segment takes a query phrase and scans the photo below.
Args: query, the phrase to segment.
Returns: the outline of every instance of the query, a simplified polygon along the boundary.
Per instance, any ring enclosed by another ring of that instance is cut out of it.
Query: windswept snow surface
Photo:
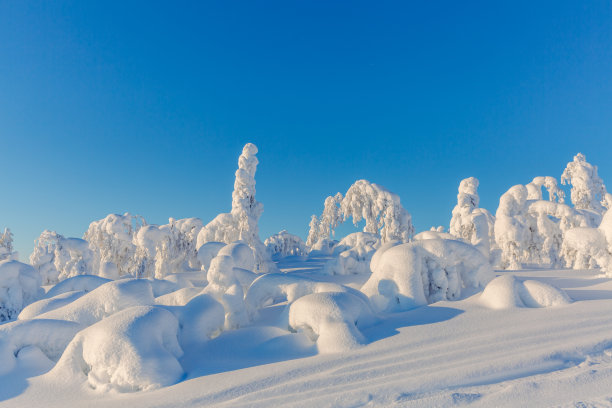
[[[188,347],[178,342],[181,318],[159,307],[139,306],[119,311],[76,335],[53,370],[57,353],[39,349],[36,342],[11,341],[11,372],[0,376],[0,407],[38,406],[53,407],[80,406],[103,407],[223,407],[318,406],[322,407],[393,406],[409,407],[436,406],[612,406],[612,279],[592,270],[540,270],[500,271],[485,291],[457,301],[440,301],[395,314],[370,314],[355,292],[369,275],[325,275],[322,270],[327,259],[296,260],[288,257],[279,264],[287,279],[275,278],[261,288],[270,288],[271,298],[252,323],[236,330],[224,331],[216,338],[203,339]],[[301,296],[287,307],[286,298],[275,296],[282,285],[291,284],[291,278],[347,286],[346,292],[321,292]],[[54,320],[24,320],[22,333],[56,335],[58,347],[63,347],[79,326]],[[498,282],[502,290],[515,291],[524,304],[514,307],[493,309],[483,301],[489,288]],[[145,389],[175,383],[158,389],[128,393],[105,392],[109,388]],[[126,353],[133,372],[112,358],[114,352]],[[308,323],[312,333],[289,331],[288,319],[297,326]],[[524,291],[548,304],[525,305]],[[326,326],[351,336],[326,338]],[[92,380],[76,363],[84,361],[96,373]],[[215,305],[207,300],[184,317]],[[79,348],[89,343],[100,347],[99,352]],[[153,351],[151,356],[141,346],[144,341]],[[6,323],[0,327],[6,332],[16,323]],[[94,295],[107,284],[74,301]],[[65,332],[47,331],[56,325]],[[321,350],[321,340],[331,347]],[[162,368],[151,373],[146,367]],[[217,316],[217,326],[222,324],[222,316]],[[339,319],[325,320],[328,315]]]

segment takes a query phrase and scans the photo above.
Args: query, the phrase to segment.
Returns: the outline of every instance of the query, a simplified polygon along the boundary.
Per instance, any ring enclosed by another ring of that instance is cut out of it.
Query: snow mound
[[[520,281],[512,275],[502,275],[492,280],[485,288],[479,298],[482,304],[492,309],[508,309],[522,307],[536,308],[541,307],[547,307],[565,305],[572,302],[571,298],[562,290],[551,285],[535,280],[530,280]]]
[[[291,276],[284,274],[267,274],[259,277],[252,283],[247,292],[245,298],[245,302],[252,319],[256,317],[258,310],[266,306],[276,303],[286,301],[290,303],[295,301],[300,298],[309,294],[324,292],[344,292],[349,289],[339,284],[324,282],[320,282],[308,279],[303,277]]]
[[[289,306],[288,322],[290,330],[304,332],[312,341],[316,341],[318,350],[322,353],[333,353],[346,351],[360,347],[366,342],[358,327],[365,327],[372,324],[375,320],[372,310],[366,301],[358,296],[345,292],[327,292],[325,293],[314,293],[301,297]]]
[[[0,322],[17,318],[23,308],[41,296],[44,292],[41,286],[41,276],[33,267],[15,260],[4,260],[0,262]]]
[[[54,297],[42,299],[27,306],[22,310],[18,317],[19,320],[32,319],[42,314],[56,309],[62,307],[71,303],[85,294],[85,291],[73,291],[71,292],[62,293]]]
[[[202,292],[202,288],[194,287],[185,287],[175,291],[155,298],[155,302],[157,305],[176,306],[183,306],[187,304],[190,300]]]
[[[218,335],[223,329],[225,321],[225,311],[223,306],[211,296],[204,294],[199,294],[190,300],[185,306],[173,307],[164,307],[168,310],[173,313],[178,320],[180,329],[179,336],[180,345],[184,348],[194,345],[199,345]]]
[[[442,300],[456,300],[465,294],[472,294],[474,290],[485,286],[492,278],[492,269],[487,259],[476,247],[460,241],[452,240],[433,239],[412,242],[389,248],[378,257],[371,276],[361,289],[370,299],[376,311],[401,311]]]
[[[111,281],[112,280],[93,275],[79,275],[67,279],[60,282],[54,286],[46,293],[45,298],[52,298],[67,292],[78,291],[90,292],[100,286]]]
[[[47,374],[52,377],[74,381],[79,377],[86,379],[91,387],[106,391],[111,389],[121,392],[130,392],[157,388],[174,384],[181,380],[184,374],[182,367],[177,360],[183,353],[177,338],[179,323],[172,313],[159,307],[140,306],[130,308],[117,313],[79,332],[70,343],[54,369]]]
[[[88,326],[119,311],[133,306],[150,305],[154,305],[154,300],[152,287],[149,281],[141,279],[127,279],[118,281],[111,281],[86,294],[69,304],[46,313],[40,314],[37,318],[53,319],[73,321]]]
[[[5,324],[0,327],[0,374],[5,374],[11,371],[15,367],[16,357],[23,348],[30,347],[36,347],[49,359],[53,361],[57,361],[71,340],[83,327],[79,323],[57,320],[49,320],[42,319],[38,320],[22,320]]]

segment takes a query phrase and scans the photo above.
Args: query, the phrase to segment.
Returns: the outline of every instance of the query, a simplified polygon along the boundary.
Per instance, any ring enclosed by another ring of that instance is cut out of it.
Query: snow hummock
[[[527,280],[521,281],[512,275],[502,275],[492,280],[484,289],[479,299],[482,304],[493,309],[506,309],[520,307],[547,307],[571,304],[571,299],[564,291],[549,284],[535,280]]]
[[[321,353],[331,353],[347,351],[357,348],[364,344],[365,340],[358,327],[366,327],[375,321],[374,315],[367,301],[353,293],[341,292],[325,292],[323,293],[312,293],[299,298],[289,306],[288,322],[290,329],[305,333],[312,341],[316,341],[317,347]]]
[[[104,391],[112,389],[124,392],[146,390],[167,386],[180,381],[184,374],[178,359],[184,354],[177,340],[179,323],[172,313],[159,307],[140,306],[129,308],[115,314],[79,332],[71,342],[55,367],[48,375],[66,381],[86,381],[92,388]]]

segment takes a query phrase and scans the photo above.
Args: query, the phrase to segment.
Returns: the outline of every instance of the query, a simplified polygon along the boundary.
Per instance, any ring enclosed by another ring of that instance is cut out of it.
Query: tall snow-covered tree
[[[197,248],[207,242],[215,241],[219,242],[230,243],[237,241],[243,241],[253,249],[256,259],[257,269],[261,271],[267,271],[275,269],[264,244],[259,237],[258,221],[263,211],[263,205],[255,199],[255,175],[258,163],[256,155],[258,151],[257,147],[251,143],[247,143],[244,147],[238,161],[238,169],[235,174],[234,190],[232,194],[232,208],[230,213],[224,213],[220,214],[202,228],[198,235],[197,242]]]

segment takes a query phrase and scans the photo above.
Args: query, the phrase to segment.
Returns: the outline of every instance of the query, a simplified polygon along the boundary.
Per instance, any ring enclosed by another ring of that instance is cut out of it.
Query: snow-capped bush
[[[302,332],[308,336],[312,341],[316,341],[317,347],[321,353],[331,353],[347,351],[362,346],[365,340],[358,327],[366,327],[372,324],[375,319],[367,300],[353,293],[343,292],[325,292],[323,293],[312,293],[299,298],[289,306],[288,325],[291,330]]]
[[[9,228],[5,228],[4,232],[0,236],[0,261],[5,260],[18,260],[18,253],[13,250],[13,235]]]
[[[85,294],[74,301],[61,307],[37,316],[36,318],[65,320],[72,321],[88,326],[109,316],[117,312],[133,306],[151,305],[155,304],[151,283],[143,279],[123,279],[125,280],[112,281],[102,285],[95,289]]]
[[[21,320],[0,325],[0,374],[7,374],[15,368],[17,358],[22,350],[33,347],[43,354],[46,359],[51,360],[51,364],[59,359],[67,346],[76,334],[78,332],[83,329],[83,326],[77,323],[67,321],[38,319],[36,320]]]
[[[222,304],[225,310],[225,328],[232,329],[242,326],[248,322],[248,318],[245,305],[243,288],[234,271],[234,261],[231,256],[223,255],[218,255],[212,260],[207,274],[208,286],[204,289],[203,293],[210,295]]]
[[[278,233],[271,236],[264,241],[270,255],[274,258],[280,258],[288,256],[299,256],[306,255],[307,251],[303,241],[299,236],[289,233],[285,230],[283,230]]]
[[[531,307],[531,308],[556,306],[568,304],[572,302],[569,296],[562,290],[553,286],[537,280],[529,280],[521,281],[510,275],[504,275],[493,279],[484,289],[479,299],[481,303],[490,308],[495,309],[507,309],[519,307]]]
[[[459,241],[454,240],[432,239],[412,242],[388,248],[377,258],[370,278],[360,290],[370,298],[373,307],[379,311],[400,311],[442,300],[456,300],[465,295],[485,286],[492,277],[492,269],[486,257],[475,246]]]
[[[486,209],[479,208],[479,196],[477,190],[479,182],[476,178],[470,177],[461,181],[458,191],[457,200],[457,204],[452,211],[449,233],[479,248],[486,257],[489,257],[491,248],[495,243],[494,227],[495,219]]]
[[[232,197],[232,208],[230,213],[224,213],[220,214],[200,230],[197,239],[197,248],[208,242],[223,242],[228,244],[237,241],[243,241],[252,248],[256,259],[257,271],[268,272],[276,269],[270,258],[265,246],[259,237],[258,221],[263,211],[263,205],[255,199],[255,174],[258,162],[256,155],[258,150],[254,144],[248,143],[244,147],[238,161],[239,165],[236,175]]]
[[[339,242],[334,248],[334,252],[337,256],[328,261],[324,266],[323,272],[328,274],[337,275],[357,274],[370,272],[370,261],[376,250],[382,244],[379,236],[371,233],[357,232],[348,235]]]
[[[108,279],[93,275],[81,275],[69,278],[58,283],[48,290],[44,297],[45,298],[51,298],[63,293],[74,291],[78,291],[89,292],[106,283],[111,281]]]
[[[218,252],[227,244],[219,242],[207,242],[199,247],[197,251],[197,258],[201,265],[202,270],[207,271],[213,258],[217,256]]]
[[[606,197],[606,189],[602,179],[598,176],[597,167],[587,162],[585,157],[582,153],[578,153],[573,159],[573,161],[568,163],[561,177],[562,184],[571,184],[571,201],[576,209],[589,210],[602,214],[605,210],[603,203]]]
[[[23,309],[18,316],[19,320],[33,319],[40,315],[51,311],[69,304],[82,296],[87,292],[83,291],[72,291],[70,292],[62,293],[53,297],[46,297],[30,304]]]
[[[94,273],[94,267],[95,263],[94,254],[91,250],[87,241],[77,238],[66,238],[54,231],[44,230],[35,242],[35,247],[30,257],[30,263],[37,269],[41,276],[44,285],[52,284],[65,279],[75,276]]]
[[[157,388],[174,384],[182,378],[184,373],[178,359],[184,354],[177,340],[179,325],[178,321],[172,313],[159,307],[141,306],[127,309],[117,313],[79,332],[70,343],[54,369],[48,374],[56,377],[73,378],[78,381],[87,381],[92,388],[105,391],[114,390],[121,392],[130,392]]]
[[[365,219],[364,232],[380,235],[382,243],[397,240],[407,242],[414,233],[410,215],[401,205],[399,196],[387,190],[383,187],[365,180],[357,180],[349,189],[344,197],[339,193],[326,199],[323,213],[320,218],[312,217],[307,245],[312,246],[321,240],[328,240],[332,236],[336,227],[342,222],[351,217],[355,225]]]
[[[0,322],[17,318],[17,317],[24,307],[41,297],[44,292],[41,286],[41,277],[33,267],[15,260],[4,260],[0,262]]]
[[[103,219],[91,223],[83,238],[87,241],[96,258],[96,263],[93,270],[99,269],[96,274],[103,276],[108,275],[109,271],[116,271],[118,276],[122,276],[127,275],[138,269],[136,254],[136,246],[133,242],[134,237],[142,226],[147,224],[142,217],[125,213],[124,215],[116,214],[110,214]],[[109,276],[108,277],[115,278],[115,276]]]

